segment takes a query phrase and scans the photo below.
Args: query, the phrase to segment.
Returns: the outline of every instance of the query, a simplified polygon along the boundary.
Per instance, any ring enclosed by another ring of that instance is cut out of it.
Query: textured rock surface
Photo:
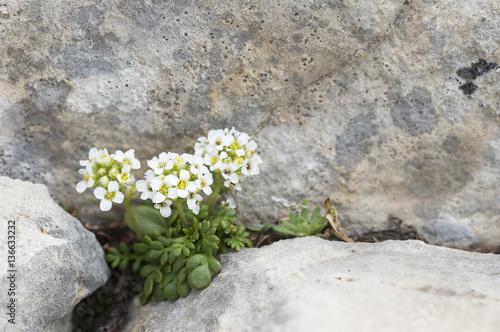
[[[0,300],[2,307],[1,327],[6,327],[6,331],[68,331],[68,316],[66,316],[76,304],[106,282],[111,273],[104,259],[104,252],[93,234],[84,229],[80,222],[68,214],[51,199],[46,187],[4,177],[0,177],[0,220],[1,228],[0,251],[7,254],[7,229],[8,221],[15,221],[15,257],[14,268],[16,277],[15,282],[15,294],[8,296],[7,291],[9,287],[7,276],[12,267],[8,265],[5,254],[0,262]],[[15,298],[16,308],[15,327],[6,321],[5,307],[10,298]],[[65,316],[63,320],[57,321]]]
[[[419,241],[392,241],[376,244],[349,244],[322,240],[318,238],[302,238],[278,242],[260,249],[246,249],[242,252],[222,256],[223,270],[206,290],[195,292],[173,303],[163,302],[141,306],[136,300],[132,305],[131,320],[124,331],[339,331],[451,331],[497,331],[500,321],[498,305],[500,301],[500,255],[472,253],[427,245]]]
[[[500,3],[496,0],[484,0],[461,2],[445,0],[371,0],[209,1],[104,0],[100,1],[28,0],[0,2],[0,173],[46,184],[59,202],[80,207],[79,214],[90,220],[98,205],[91,194],[78,195],[73,186],[79,180],[77,160],[84,158],[91,146],[136,150],[143,161],[163,151],[190,152],[195,139],[210,129],[235,126],[256,136],[264,159],[261,176],[248,181],[237,201],[247,223],[271,222],[287,212],[268,198],[273,195],[300,202],[304,198],[319,204],[325,196],[331,196],[342,214],[344,225],[352,232],[385,225],[391,215],[417,226],[434,243],[463,246],[473,243],[500,244],[500,147],[500,76],[497,68],[474,78],[456,73],[482,58],[489,63],[500,60]],[[458,88],[470,80],[469,90]]]

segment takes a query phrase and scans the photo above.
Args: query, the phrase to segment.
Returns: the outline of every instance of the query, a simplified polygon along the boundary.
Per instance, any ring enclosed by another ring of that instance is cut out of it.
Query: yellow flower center
[[[104,198],[108,200],[110,200],[114,199],[114,198],[116,194],[116,192],[107,192]]]
[[[231,149],[236,151],[237,150],[241,149],[242,147],[242,146],[238,141],[234,141],[234,142],[230,147]]]
[[[215,165],[219,160],[220,159],[219,156],[216,155],[211,158],[212,165]]]
[[[180,190],[184,190],[186,188],[187,184],[188,181],[186,180],[182,180],[178,183],[178,187]]]
[[[87,182],[89,181],[89,175],[87,172],[84,176],[83,174],[83,180]]]
[[[222,141],[219,139],[218,138],[215,142],[216,147],[217,146],[222,144]]]
[[[123,162],[124,163],[128,165],[131,165],[132,164],[130,160],[128,159],[124,159]]]
[[[166,163],[159,163],[158,166],[160,168],[164,168],[166,165]]]
[[[167,196],[168,192],[168,186],[165,184],[163,184],[159,191],[164,195]]]
[[[204,180],[206,179],[201,179],[200,184],[201,187],[204,187],[208,185],[206,181]]]

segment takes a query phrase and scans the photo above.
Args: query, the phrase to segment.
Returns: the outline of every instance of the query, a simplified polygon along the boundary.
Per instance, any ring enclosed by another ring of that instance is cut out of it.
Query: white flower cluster
[[[212,130],[208,133],[208,137],[200,137],[195,145],[195,155],[170,153],[162,152],[159,156],[147,161],[149,167],[144,176],[145,180],[136,181],[130,170],[140,168],[140,162],[134,157],[134,150],[130,150],[124,153],[119,150],[109,156],[106,149],[100,150],[94,147],[89,152],[89,159],[79,163],[86,168],[79,170],[84,179],[77,184],[76,189],[80,193],[89,188],[95,187],[94,195],[101,200],[100,208],[104,211],[111,210],[112,202],[123,203],[125,193],[130,197],[137,192],[141,192],[141,199],[146,200],[150,198],[163,217],[171,216],[171,206],[174,201],[186,200],[188,208],[195,214],[199,213],[200,203],[203,199],[200,192],[216,197],[222,186],[227,187],[226,191],[233,188],[241,190],[240,183],[248,177],[259,173],[259,165],[262,161],[255,151],[258,144],[247,134],[234,129]],[[234,201],[228,199],[224,204],[231,208],[235,208]]]
[[[249,135],[238,131],[234,127],[230,130],[226,129],[222,130],[212,130],[208,133],[208,137],[200,137],[195,145],[195,154],[213,173],[222,175],[225,187],[241,190],[240,183],[245,180],[248,176],[259,174],[259,165],[263,161],[256,153],[257,144]]]
[[[166,217],[170,216],[172,202],[176,199],[186,199],[188,207],[197,215],[200,209],[199,204],[203,197],[197,193],[203,190],[204,193],[208,195],[213,192],[210,186],[213,182],[213,177],[206,167],[198,163],[196,156],[187,154],[179,155],[175,153],[167,153],[163,152],[157,157],[155,157],[147,162],[150,169],[145,174],[145,180],[139,180],[136,184],[137,191],[141,192],[141,199],[145,200],[150,199],[155,203],[155,208],[159,209],[162,216]]]
[[[141,166],[139,161],[135,157],[133,149],[123,152],[118,150],[113,154],[109,155],[106,149],[98,150],[96,147],[90,148],[88,160],[81,160],[80,165],[86,168],[78,170],[84,179],[76,185],[76,190],[80,193],[84,192],[87,188],[95,188],[94,195],[101,200],[100,207],[101,211],[110,211],[113,202],[120,204],[124,199],[124,193],[134,194],[130,191],[134,189],[135,179],[131,172],[132,169],[139,169]]]

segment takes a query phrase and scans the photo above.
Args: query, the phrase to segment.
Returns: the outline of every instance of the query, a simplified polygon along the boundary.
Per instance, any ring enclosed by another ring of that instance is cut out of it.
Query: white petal
[[[188,196],[188,191],[186,190],[177,190],[178,197],[185,198]]]
[[[171,214],[171,210],[170,206],[165,206],[160,209],[160,214],[164,217],[166,218],[170,216]]]
[[[190,172],[186,170],[181,170],[179,174],[179,178],[182,180],[189,180],[190,178]]]
[[[136,159],[133,159],[132,162],[132,168],[135,169],[140,169],[141,167],[140,161]]]
[[[168,196],[168,198],[174,199],[178,197],[178,193],[176,188],[169,188],[167,196]]]
[[[143,192],[147,190],[148,184],[145,180],[140,180],[136,182],[136,188],[139,192]]]
[[[212,188],[210,186],[206,186],[202,188],[203,192],[207,195],[210,195],[212,192]]]
[[[78,184],[77,182],[76,189],[78,193],[82,193],[86,190],[87,186],[87,182],[86,182],[82,180]]]
[[[112,202],[110,200],[104,199],[102,199],[100,205],[100,209],[103,211],[108,211],[110,210],[112,206]]]
[[[113,197],[113,202],[120,204],[123,202],[124,198],[124,194],[120,192],[116,192],[115,195],[114,199]]]
[[[159,192],[157,192],[154,196],[152,201],[154,202],[152,203],[160,203],[164,201],[167,197],[161,193]]]
[[[113,192],[115,192],[119,190],[119,186],[117,181],[110,181],[108,185],[108,191]]]
[[[150,184],[151,188],[155,190],[159,190],[163,184],[163,180],[159,177],[155,177],[151,182]]]
[[[187,190],[190,192],[194,192],[198,190],[198,187],[195,182],[191,181],[189,181],[186,187],[186,191]]]
[[[170,187],[172,186],[176,186],[179,182],[180,181],[178,177],[172,174],[170,174],[166,176],[164,180],[165,184]]]
[[[105,196],[107,192],[108,191],[104,188],[99,186],[95,188],[94,193],[95,197],[102,200]]]

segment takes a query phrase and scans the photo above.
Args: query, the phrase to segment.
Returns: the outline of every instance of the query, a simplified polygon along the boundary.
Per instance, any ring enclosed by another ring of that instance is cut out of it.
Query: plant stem
[[[127,212],[132,223],[132,224],[134,231],[140,240],[142,241],[144,240],[144,236],[140,230],[138,226],[137,222],[133,213],[129,205],[130,199],[128,199],[124,201],[124,205]]]
[[[212,209],[218,197],[220,189],[221,189],[221,175],[217,173],[213,183],[213,190],[210,196],[208,204],[210,210],[211,209]]]
[[[180,200],[175,200],[174,203],[179,214],[179,216],[181,220],[184,227],[189,227],[189,225],[185,216],[182,205]]]

